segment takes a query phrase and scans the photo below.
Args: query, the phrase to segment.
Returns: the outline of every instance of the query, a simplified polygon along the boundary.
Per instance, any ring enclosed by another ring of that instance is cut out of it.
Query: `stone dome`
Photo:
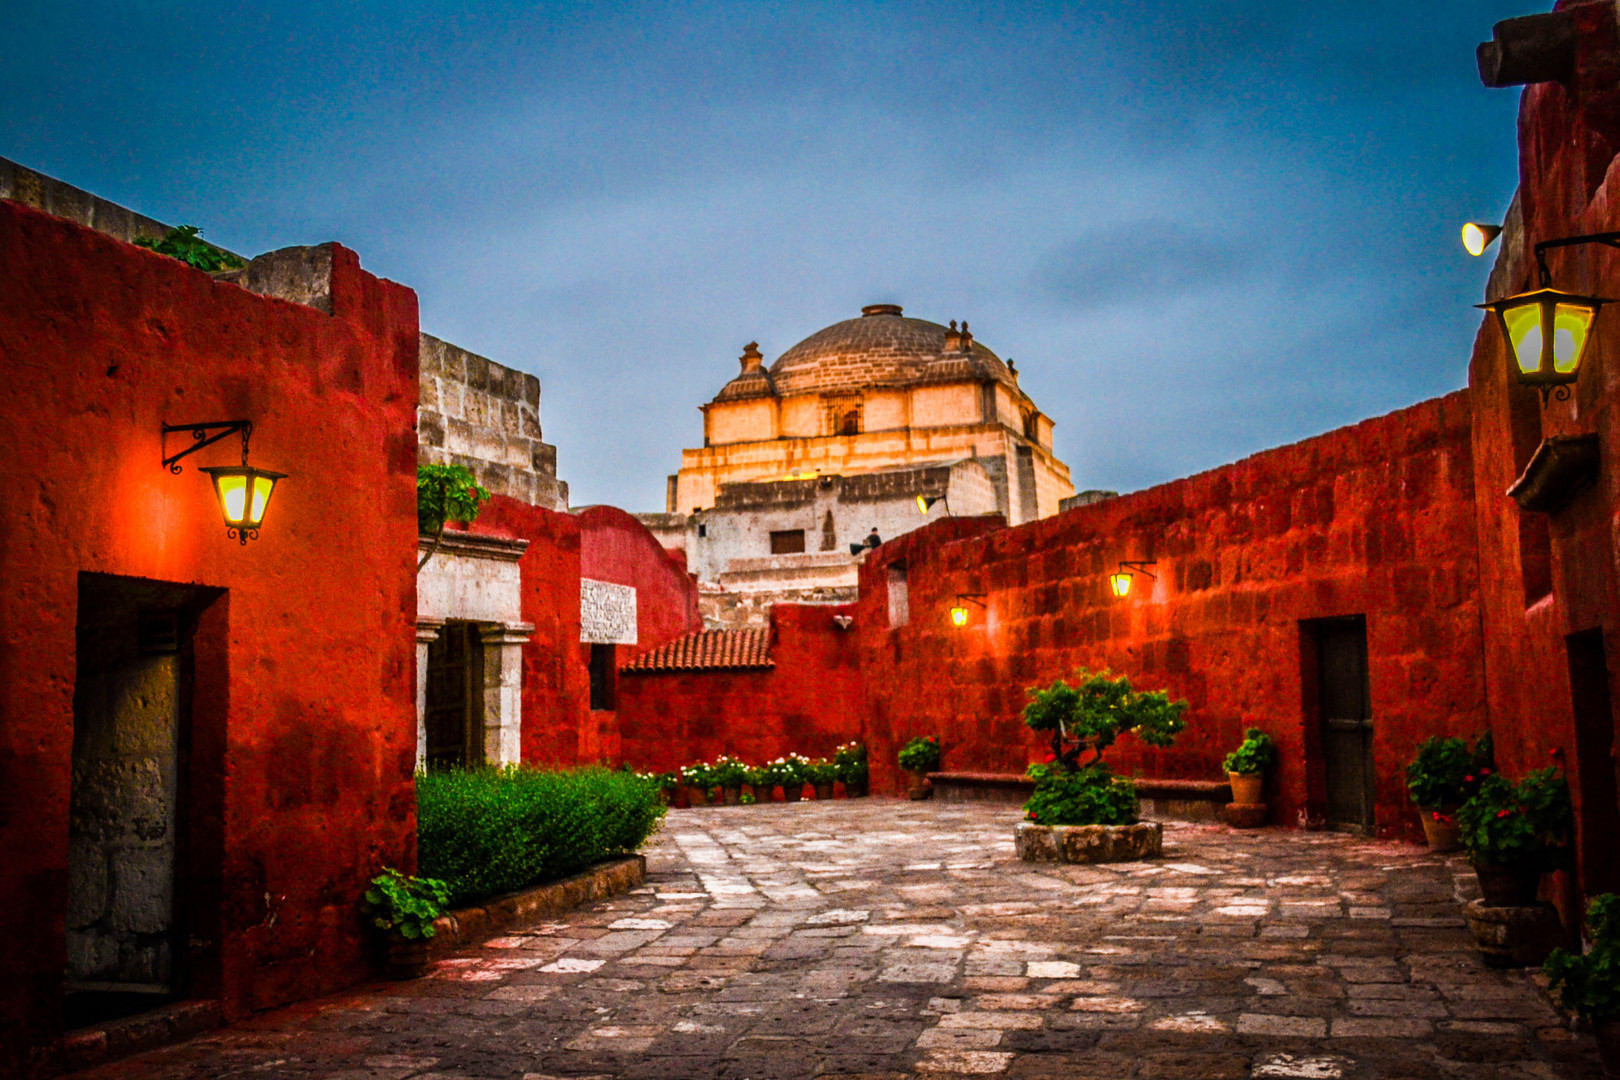
[[[908,385],[935,382],[996,380],[1016,390],[1016,379],[1002,360],[963,329],[905,316],[900,305],[878,304],[863,308],[861,316],[833,324],[786,350],[766,371],[748,368],[721,392],[717,400],[773,393],[782,396],[859,390],[864,387]]]

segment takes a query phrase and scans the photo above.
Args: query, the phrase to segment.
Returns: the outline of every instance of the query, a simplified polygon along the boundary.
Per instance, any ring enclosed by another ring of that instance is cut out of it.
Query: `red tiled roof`
[[[627,673],[639,673],[725,669],[769,669],[775,666],[769,652],[770,628],[759,629],[698,631],[641,654],[620,670]]]

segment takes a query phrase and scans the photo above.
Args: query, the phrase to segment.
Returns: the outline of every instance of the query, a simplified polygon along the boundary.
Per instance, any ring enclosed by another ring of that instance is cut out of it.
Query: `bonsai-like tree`
[[[1128,730],[1149,745],[1167,748],[1185,725],[1183,715],[1189,706],[1187,700],[1172,701],[1165,691],[1134,691],[1128,676],[1113,677],[1108,671],[1092,672],[1082,668],[1076,672],[1074,686],[1060,678],[1047,687],[1029,690],[1031,700],[1024,710],[1024,722],[1033,730],[1050,734],[1054,764],[1071,773],[1100,764],[1106,749]],[[1090,750],[1094,756],[1082,765],[1079,761],[1080,753]]]
[[[491,496],[490,492],[480,486],[471,472],[463,465],[418,465],[418,521],[420,534],[434,533],[434,542],[418,563],[418,573],[423,568],[440,546],[447,520],[468,524],[476,520],[482,506]]]

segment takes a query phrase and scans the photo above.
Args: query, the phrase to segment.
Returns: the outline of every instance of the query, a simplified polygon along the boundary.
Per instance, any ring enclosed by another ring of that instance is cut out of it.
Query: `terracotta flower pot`
[[[1491,864],[1476,864],[1475,869],[1480,886],[1483,904],[1490,907],[1526,907],[1535,903],[1540,877],[1538,873],[1526,873]]]
[[[721,788],[724,805],[731,806],[740,805],[741,795],[741,785],[725,786]]]
[[[868,796],[868,782],[864,780],[844,783],[845,798],[856,798]]]
[[[906,770],[909,779],[908,792],[909,799],[916,801],[928,798],[932,793],[932,789],[927,780],[927,772],[923,770]]]
[[[796,802],[801,800],[803,793],[803,784],[796,782],[789,782],[782,785],[785,802]]]
[[[813,784],[814,797],[816,801],[830,800],[834,798],[833,782],[822,782]]]
[[[1423,830],[1431,852],[1439,853],[1455,851],[1460,849],[1459,829],[1451,813],[1443,810],[1422,809],[1419,813]]]
[[[1263,774],[1250,774],[1228,773],[1234,803],[1246,805],[1256,805],[1263,802]]]
[[[1594,1024],[1594,1028],[1599,1056],[1604,1075],[1609,1080],[1620,1080],[1620,1017]]]
[[[426,939],[407,939],[392,931],[386,938],[385,951],[385,969],[389,979],[406,980],[419,978],[424,975],[429,964],[429,945]]]
[[[693,785],[687,785],[685,789],[689,806],[695,807],[706,805],[707,801],[707,792],[703,788]]]

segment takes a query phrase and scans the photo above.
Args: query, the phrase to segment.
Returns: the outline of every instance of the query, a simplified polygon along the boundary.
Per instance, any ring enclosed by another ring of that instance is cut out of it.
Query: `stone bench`
[[[1133,778],[1141,801],[1141,815],[1146,818],[1197,821],[1221,820],[1223,807],[1232,799],[1229,783],[1221,781],[1210,781]],[[1019,774],[963,771],[929,773],[928,778],[933,786],[936,800],[943,802],[992,802],[1021,805],[1033,794],[1035,782]]]

